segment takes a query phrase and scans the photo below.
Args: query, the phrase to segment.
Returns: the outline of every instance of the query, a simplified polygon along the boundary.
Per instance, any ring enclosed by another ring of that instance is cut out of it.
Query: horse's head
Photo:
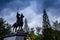
[[[24,18],[23,14],[21,12],[21,18]]]

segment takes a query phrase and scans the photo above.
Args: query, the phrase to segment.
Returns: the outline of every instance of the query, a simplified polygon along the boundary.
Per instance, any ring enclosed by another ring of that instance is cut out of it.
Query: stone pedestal
[[[26,38],[28,34],[26,33],[16,33],[18,34],[13,34],[5,36],[4,39],[5,40],[26,40]]]

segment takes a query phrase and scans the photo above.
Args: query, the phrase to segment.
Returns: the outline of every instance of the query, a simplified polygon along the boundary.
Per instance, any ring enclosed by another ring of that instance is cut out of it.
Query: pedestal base
[[[4,37],[4,40],[26,40],[26,38],[28,34],[26,33],[18,33],[16,34],[8,35]]]

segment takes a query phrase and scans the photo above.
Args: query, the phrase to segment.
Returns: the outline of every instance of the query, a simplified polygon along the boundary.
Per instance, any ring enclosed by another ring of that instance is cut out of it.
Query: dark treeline
[[[27,27],[26,26],[29,26],[27,25],[27,20],[24,21],[26,22],[25,24],[25,27],[24,27],[26,31],[28,31],[30,35],[29,35],[29,37],[28,37],[29,40],[60,40],[60,35],[59,34],[60,34],[60,30],[59,29],[60,29],[60,23],[57,20],[55,22],[54,21],[52,25],[50,23],[47,13],[45,9],[43,10],[43,16],[42,17],[43,17],[43,21],[42,22],[43,24],[42,24],[42,28],[41,27],[39,27],[38,26],[36,27],[36,32],[34,28],[32,28],[30,29],[30,28],[27,29]],[[0,40],[3,40],[3,36],[11,34],[11,25],[9,23],[6,23],[6,21],[3,18],[0,18]],[[37,33],[35,34],[35,32]],[[42,30],[42,31],[41,30]],[[40,33],[41,32],[41,33]]]

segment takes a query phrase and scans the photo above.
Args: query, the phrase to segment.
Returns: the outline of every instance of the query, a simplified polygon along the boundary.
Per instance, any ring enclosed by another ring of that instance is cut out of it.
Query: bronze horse
[[[19,29],[23,30],[22,29],[23,23],[23,19],[24,17],[22,13],[21,15],[17,13],[17,17],[16,15],[17,19],[16,24],[15,22],[12,26],[14,31],[14,28],[16,32],[18,27],[19,27]]]

